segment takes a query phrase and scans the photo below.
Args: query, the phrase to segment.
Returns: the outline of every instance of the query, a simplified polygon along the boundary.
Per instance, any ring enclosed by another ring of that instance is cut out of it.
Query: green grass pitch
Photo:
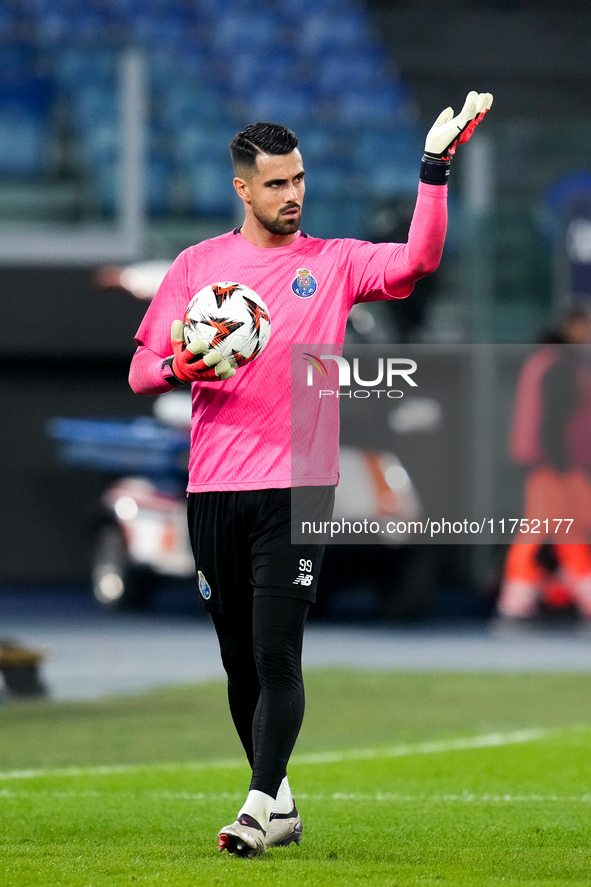
[[[480,887],[484,885],[591,885],[591,808],[591,697],[588,676],[571,674],[415,674],[330,671],[307,674],[308,714],[289,773],[305,826],[302,846],[273,850],[255,861],[231,858],[216,851],[216,831],[233,819],[248,787],[248,774],[227,712],[223,685],[213,683],[91,703],[13,702],[0,708],[0,884],[9,887],[118,887],[124,885],[307,887],[329,885]]]

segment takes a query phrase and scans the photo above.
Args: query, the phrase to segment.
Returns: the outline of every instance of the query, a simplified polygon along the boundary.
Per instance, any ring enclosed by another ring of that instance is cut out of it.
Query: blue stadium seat
[[[146,175],[144,183],[146,200],[148,212],[152,215],[164,215],[170,212],[172,208],[171,179],[171,169],[167,160],[157,155],[148,157],[146,165]],[[98,207],[103,214],[111,215],[118,211],[118,202],[120,191],[120,174],[118,158],[114,158],[93,168],[90,182]]]
[[[194,213],[207,216],[226,217],[234,215],[237,199],[231,184],[232,174],[229,158],[226,163],[218,163],[207,161],[198,163],[190,170],[187,178],[189,191],[190,207]]]
[[[363,239],[366,235],[366,202],[363,198],[349,196],[345,194],[339,199],[335,198],[331,201],[326,198],[319,200],[306,197],[302,218],[302,230],[312,236],[324,238],[354,238]]]
[[[248,51],[242,51],[235,53],[232,62],[228,67],[224,77],[225,85],[233,94],[244,97],[248,97],[264,86],[272,84],[274,90],[280,91],[292,88],[301,80],[298,56],[291,50],[278,48],[268,53],[251,52],[249,47]]]
[[[221,83],[217,73],[216,60],[212,56],[208,46],[200,42],[192,42],[179,47],[175,54],[180,69],[185,77],[219,88]]]
[[[269,11],[253,16],[252,11],[238,14],[234,10],[229,10],[217,18],[210,34],[210,41],[213,51],[222,57],[226,65],[232,63],[232,55],[246,45],[252,50],[257,48],[265,52],[276,43],[279,38],[280,19]]]
[[[36,177],[47,173],[49,163],[48,140],[46,126],[46,121],[42,115],[30,112],[27,108],[16,105],[0,105],[0,177]]]
[[[81,134],[81,150],[82,160],[87,171],[91,174],[96,167],[115,162],[119,155],[119,141],[117,127],[108,121],[102,120],[84,130]]]
[[[379,51],[371,49],[352,54],[342,52],[325,54],[318,72],[318,85],[320,93],[330,98],[337,96],[345,89],[352,88],[366,90],[379,88],[390,84],[385,61]]]
[[[150,12],[146,12],[133,18],[129,23],[129,37],[145,46],[156,46],[174,51],[188,42],[186,19],[180,16],[173,16],[163,11],[160,15]]]
[[[161,92],[159,106],[157,113],[158,122],[172,130],[180,132],[186,127],[190,128],[200,125],[207,124],[210,129],[214,130],[224,110],[224,103],[221,95],[206,85],[190,84],[182,80],[178,82],[172,82]]]
[[[57,92],[70,103],[70,113],[85,167],[98,169],[100,204],[108,213],[114,208],[118,107],[118,60],[120,49],[133,43],[144,47],[149,77],[150,120],[148,193],[151,212],[160,214],[170,202],[170,180],[188,183],[192,211],[227,216],[233,209],[228,142],[246,123],[259,119],[286,123],[298,132],[310,182],[317,200],[314,218],[334,232],[348,215],[348,231],[362,229],[363,200],[346,198],[347,210],[332,203],[332,195],[341,195],[348,182],[363,179],[374,194],[381,188],[403,188],[411,165],[416,183],[417,147],[412,125],[412,106],[403,84],[390,74],[383,51],[370,32],[367,11],[355,0],[223,0],[109,0],[12,0],[0,9],[0,37],[12,33],[22,4],[36,31],[36,39],[52,62]],[[21,71],[24,79],[10,100],[42,116],[46,125],[51,92],[42,100],[42,83],[29,84],[37,50],[6,45],[0,53],[0,112],[8,95],[3,73],[12,78]],[[28,118],[30,147],[34,128],[32,112]]]
[[[306,122],[315,116],[317,105],[317,99],[312,89],[294,88],[277,90],[271,86],[261,88],[250,97],[249,108],[252,118],[257,120],[282,123],[288,127],[297,128],[300,123]]]
[[[112,89],[94,85],[89,85],[73,92],[71,108],[72,118],[75,127],[78,132],[86,131],[101,122],[111,124],[114,128],[117,124],[118,112],[118,94]]]
[[[349,146],[340,128],[327,125],[317,124],[310,126],[303,124],[298,129],[297,134],[300,142],[299,146],[306,166],[311,161],[323,161],[330,157],[349,157]]]
[[[344,123],[351,125],[362,126],[366,125],[386,128],[398,122],[403,123],[408,122],[412,117],[412,106],[404,88],[399,81],[394,81],[378,89],[360,90],[346,90],[337,98],[336,105],[340,120]]]
[[[316,12],[302,18],[301,26],[296,33],[298,51],[304,55],[318,57],[323,53],[333,51],[337,48],[344,49],[348,48],[357,52],[362,47],[367,46],[369,39],[367,23],[367,17],[362,10],[349,10],[345,16],[340,12],[325,12],[320,5]]]
[[[197,21],[199,16],[199,10],[202,0],[195,0],[195,2],[184,2],[184,0],[111,0],[110,8],[120,19],[128,22],[141,16],[150,15],[157,17],[164,15],[169,15],[174,18],[183,18],[187,23]]]
[[[146,169],[145,191],[148,210],[149,214],[162,216],[170,213],[173,207],[172,202],[172,189],[171,164],[169,158],[162,155],[153,153],[147,160]]]
[[[0,6],[0,39],[4,41],[14,39],[18,36],[19,17],[16,10]]]
[[[335,158],[331,163],[325,159],[317,161],[313,159],[305,160],[306,176],[306,184],[308,191],[314,198],[322,198],[334,196],[343,198],[350,192],[353,181],[353,171],[344,160]]]
[[[420,160],[420,153],[412,162],[393,157],[384,160],[371,169],[366,171],[364,184],[373,195],[379,197],[391,197],[416,194],[417,189]]]
[[[0,84],[7,86],[18,85],[31,80],[34,75],[33,70],[36,57],[36,53],[31,45],[20,42],[7,42],[0,45]]]
[[[0,152],[0,174],[7,176],[37,176],[48,170],[49,111],[52,95],[52,84],[48,79],[37,76],[35,70],[38,54],[31,45],[19,42],[4,44],[0,49]]]
[[[370,171],[378,165],[391,160],[405,164],[418,164],[423,151],[424,134],[419,134],[415,127],[400,126],[384,131],[367,128],[360,133],[354,148],[354,156],[356,164],[360,170]]]
[[[339,16],[347,16],[351,13],[352,6],[349,0],[316,0],[281,0],[281,10],[283,15],[291,19],[296,22],[300,22],[309,16],[315,14],[320,10],[327,15],[332,14]]]
[[[187,46],[182,46],[176,51],[160,47],[150,47],[145,49],[144,54],[145,64],[149,80],[149,90],[155,94],[157,99],[172,88],[179,86],[188,89],[196,79],[195,74],[201,71],[204,66],[205,53],[192,46],[187,50]],[[190,65],[186,60],[190,58]]]
[[[66,47],[78,42],[99,43],[109,38],[109,21],[98,9],[94,9],[78,4],[73,7],[69,4],[60,5],[48,5],[37,14],[36,27],[39,40],[44,44]]]
[[[68,93],[85,85],[115,89],[118,70],[117,55],[113,49],[103,47],[83,48],[77,45],[62,48],[52,54],[52,74],[58,88],[62,91]]]
[[[177,168],[185,169],[190,172],[195,165],[208,162],[228,166],[230,162],[229,143],[241,126],[235,122],[220,120],[217,126],[204,123],[194,120],[181,127],[173,136],[171,140],[171,158]]]

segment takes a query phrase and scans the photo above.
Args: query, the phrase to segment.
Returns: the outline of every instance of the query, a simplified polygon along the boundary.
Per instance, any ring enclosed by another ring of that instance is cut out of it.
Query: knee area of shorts
[[[257,669],[252,650],[247,647],[242,649],[221,649],[221,656],[222,663],[227,675],[239,681],[249,679],[257,673]]]
[[[303,682],[300,657],[289,656],[284,653],[278,654],[263,654],[256,655],[257,671],[261,687],[272,689],[281,689],[300,690],[303,686]]]

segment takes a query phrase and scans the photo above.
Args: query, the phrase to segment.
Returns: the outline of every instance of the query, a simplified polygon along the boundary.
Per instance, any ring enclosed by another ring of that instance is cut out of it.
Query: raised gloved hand
[[[471,136],[476,126],[483,118],[492,105],[493,98],[490,93],[477,94],[474,90],[467,95],[462,111],[455,118],[452,107],[446,108],[438,117],[427,135],[425,145],[425,153],[429,156],[439,159],[448,160],[455,154],[458,144],[467,142]]]
[[[163,361],[162,367],[165,378],[171,384],[176,385],[198,381],[222,381],[230,378],[236,373],[236,369],[218,352],[214,350],[208,350],[206,343],[199,339],[193,340],[189,345],[185,345],[184,339],[183,322],[179,320],[174,320],[171,329],[171,339],[173,350],[173,355]]]
[[[468,141],[475,129],[492,105],[493,98],[490,93],[478,93],[472,91],[467,95],[463,108],[455,118],[452,107],[448,107],[440,114],[427,134],[421,170],[421,180],[434,184],[445,184],[449,171],[449,164],[457,149],[458,144]]]

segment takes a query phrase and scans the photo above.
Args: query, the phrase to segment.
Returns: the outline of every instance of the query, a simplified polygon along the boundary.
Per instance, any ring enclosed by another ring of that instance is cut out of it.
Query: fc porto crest
[[[198,571],[198,585],[200,593],[204,600],[209,600],[212,592],[209,584],[205,578],[202,571]]]
[[[291,287],[293,293],[300,298],[308,298],[314,295],[318,287],[317,281],[309,270],[301,267],[297,272],[296,276],[292,282]]]

